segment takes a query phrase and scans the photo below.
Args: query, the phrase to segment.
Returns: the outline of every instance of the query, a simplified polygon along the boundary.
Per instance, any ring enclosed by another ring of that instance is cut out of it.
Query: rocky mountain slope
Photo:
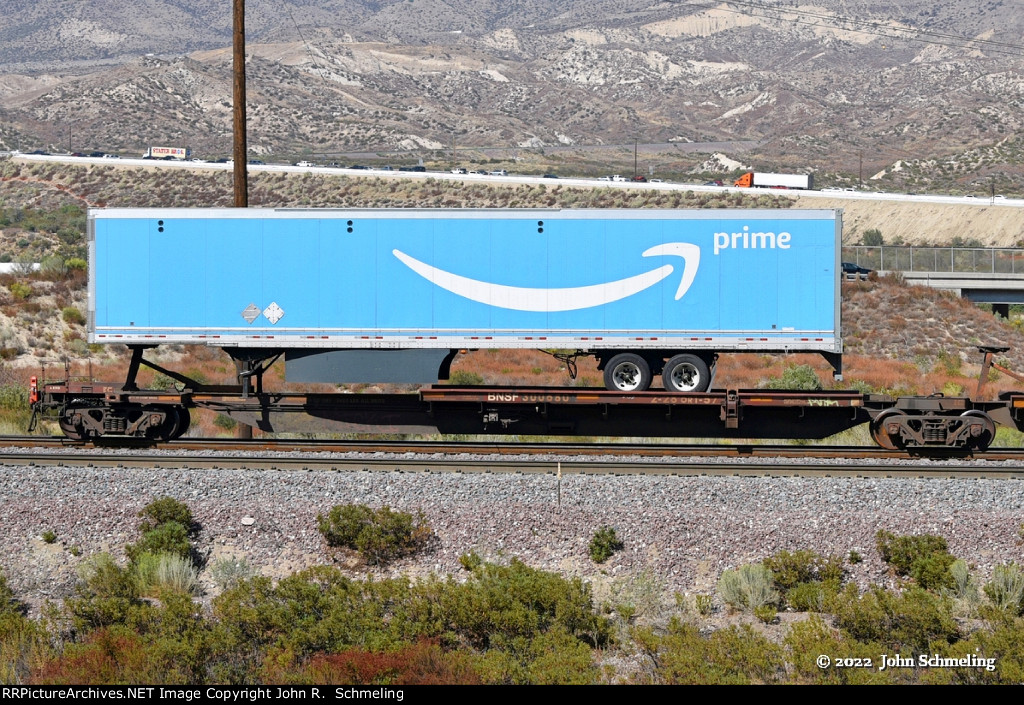
[[[546,151],[639,141],[660,147],[647,157],[651,165],[673,162],[678,169],[697,168],[704,157],[689,155],[683,146],[712,141],[733,143],[745,163],[758,168],[840,171],[866,177],[884,172],[897,187],[908,183],[956,185],[1024,183],[1014,149],[994,149],[1020,131],[1024,86],[1018,41],[1024,19],[999,0],[980,6],[968,2],[882,4],[818,0],[814,5],[746,3],[716,5],[661,1],[642,8],[620,1],[524,0],[508,3],[429,0],[364,2],[340,0],[312,5],[251,0],[248,6],[250,142],[255,152],[278,155],[394,150],[422,155],[453,148]],[[227,7],[222,3],[105,3],[102,11],[77,4],[4,1],[0,10],[14,20],[0,32],[0,139],[5,146],[142,150],[149,144],[188,144],[206,154],[230,151],[230,61]]]

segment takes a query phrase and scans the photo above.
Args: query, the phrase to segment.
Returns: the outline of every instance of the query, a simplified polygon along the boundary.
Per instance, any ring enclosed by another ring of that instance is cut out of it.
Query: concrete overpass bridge
[[[851,262],[877,271],[882,275],[899,271],[908,283],[950,290],[961,296],[975,302],[992,304],[995,313],[1008,317],[1009,304],[1024,304],[1024,249],[1010,248],[959,248],[955,247],[849,246],[843,248],[842,262]]]

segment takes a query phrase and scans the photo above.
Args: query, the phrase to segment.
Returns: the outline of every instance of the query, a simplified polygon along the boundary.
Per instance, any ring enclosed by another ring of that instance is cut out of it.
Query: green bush
[[[772,572],[775,587],[785,595],[788,591],[800,584],[815,582],[828,582],[838,588],[844,577],[845,572],[841,558],[833,556],[825,557],[811,550],[799,550],[793,553],[783,550],[764,560],[764,565]]]
[[[190,558],[192,548],[187,529],[176,521],[169,521],[161,524],[155,528],[145,531],[139,541],[126,547],[126,552],[130,560],[136,562],[143,554],[173,554],[184,559]]]
[[[812,581],[798,584],[789,589],[786,594],[786,600],[793,610],[799,612],[823,612],[827,593],[822,583],[818,581]]]
[[[616,531],[613,527],[607,526],[603,526],[596,531],[589,544],[589,554],[592,560],[597,563],[603,563],[609,559],[614,553],[622,549],[624,546],[623,542],[617,537]]]
[[[31,285],[21,282],[13,282],[7,286],[13,298],[17,301],[25,301],[33,292]]]
[[[357,550],[369,563],[377,564],[421,550],[434,534],[421,511],[414,516],[409,513],[391,510],[388,506],[375,510],[365,505],[335,505],[326,516],[318,514],[317,519],[319,530],[330,546]]]
[[[64,321],[70,325],[84,325],[86,321],[85,317],[77,307],[69,306],[62,309],[62,316]]]
[[[0,387],[0,409],[13,410],[27,410],[29,407],[29,396],[28,387],[21,385],[4,385]]]
[[[452,385],[463,386],[478,386],[483,384],[484,380],[482,376],[475,372],[464,370],[455,370],[450,373],[448,382]]]
[[[56,542],[57,538],[56,533],[51,530],[47,530],[42,533],[41,537],[44,542],[48,544],[52,544]]]
[[[637,630],[637,643],[653,665],[651,683],[676,685],[699,684],[758,684],[778,682],[783,674],[783,653],[781,648],[747,625],[717,630],[706,636],[695,626],[673,617],[663,635],[650,630]]]
[[[894,593],[877,586],[873,587],[863,595],[859,595],[855,585],[848,585],[845,590],[826,599],[827,607],[834,614],[836,626],[849,637],[864,642],[877,642],[897,651],[901,650],[928,653],[934,642],[953,643],[960,638],[959,628],[952,614],[952,602],[949,598],[937,595],[919,587],[912,587],[900,593]]]
[[[112,625],[129,623],[145,606],[141,601],[136,580],[132,572],[118,565],[109,554],[97,554],[79,568],[80,580],[75,589],[75,596],[65,600],[64,606],[70,617],[74,630],[83,633]]]
[[[234,430],[237,426],[237,421],[232,417],[225,414],[217,414],[213,422],[216,427],[228,431]]]
[[[746,564],[735,570],[727,570],[723,572],[718,584],[718,590],[724,601],[734,608],[752,612],[759,607],[766,605],[776,605],[780,598],[779,593],[773,587],[774,579],[771,571],[762,564]]]
[[[146,505],[137,515],[144,520],[139,525],[139,531],[145,532],[155,529],[168,522],[174,522],[185,528],[191,536],[196,528],[192,513],[187,505],[169,496],[164,496],[153,501]]]
[[[786,368],[780,378],[767,379],[762,386],[767,389],[780,390],[794,390],[817,391],[823,388],[822,384],[814,370],[810,365],[793,365]]]
[[[947,551],[947,542],[943,537],[929,534],[909,536],[897,536],[881,529],[876,535],[878,549],[884,561],[892,567],[898,575],[913,577],[918,585],[927,589],[949,588],[954,580],[949,570],[956,558]]]
[[[862,237],[862,243],[866,246],[882,246],[884,243],[884,238],[880,230],[876,228],[870,228],[865,231]]]

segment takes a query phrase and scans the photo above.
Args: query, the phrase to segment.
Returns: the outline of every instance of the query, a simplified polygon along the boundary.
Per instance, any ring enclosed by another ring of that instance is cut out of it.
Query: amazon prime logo
[[[629,297],[653,286],[670,276],[676,270],[672,264],[665,264],[647,272],[623,279],[588,286],[560,288],[532,288],[511,286],[476,280],[436,268],[395,249],[393,255],[420,276],[445,290],[479,303],[505,309],[534,312],[552,312],[569,311],[597,307]],[[645,257],[664,255],[681,257],[684,261],[681,279],[674,300],[679,300],[692,285],[700,262],[700,247],[689,243],[666,243],[649,248],[641,254]]]

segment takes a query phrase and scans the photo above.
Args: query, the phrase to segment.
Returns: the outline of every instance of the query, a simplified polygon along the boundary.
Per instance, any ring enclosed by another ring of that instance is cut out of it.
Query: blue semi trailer
[[[659,374],[667,391],[704,391],[710,386],[718,353],[744,351],[821,353],[841,374],[840,291],[841,210],[431,210],[173,209],[102,209],[89,212],[89,342],[143,346],[174,343],[216,345],[252,369],[284,354],[288,381],[429,383],[448,378],[448,367],[457,350],[469,348],[530,348],[554,351],[571,363],[577,355],[596,355],[609,390],[644,391]]]

